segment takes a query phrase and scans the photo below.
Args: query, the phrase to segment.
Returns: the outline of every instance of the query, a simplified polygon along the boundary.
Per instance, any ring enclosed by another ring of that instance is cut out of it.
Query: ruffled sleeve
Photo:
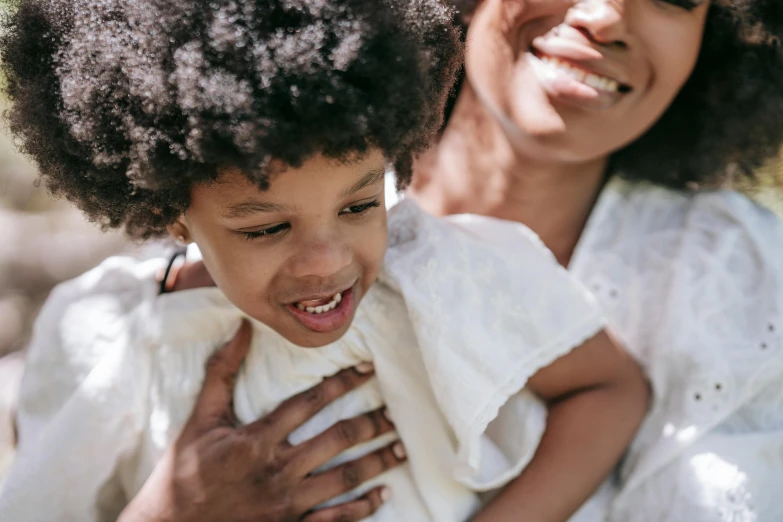
[[[19,522],[49,522],[55,520],[89,522],[115,519],[125,502],[116,475],[120,462],[134,451],[143,425],[143,413],[149,377],[148,357],[144,346],[135,346],[134,312],[155,296],[154,274],[159,262],[142,264],[130,259],[114,258],[86,274],[55,289],[38,318],[29,350],[17,415],[20,442],[17,455],[0,497],[0,520]]]
[[[462,484],[479,491],[497,489],[517,475],[532,457],[544,428],[546,413],[544,406],[523,388],[532,375],[596,334],[604,325],[604,319],[591,295],[566,272],[533,232],[521,224],[474,216],[459,216],[443,221],[421,211],[413,201],[403,201],[390,212],[390,242],[382,281],[403,295],[437,403],[456,436],[457,448],[455,476]]]

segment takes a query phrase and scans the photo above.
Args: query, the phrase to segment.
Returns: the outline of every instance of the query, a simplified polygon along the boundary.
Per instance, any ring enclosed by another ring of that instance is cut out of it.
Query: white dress
[[[621,470],[621,489],[611,508],[610,522],[783,522],[783,268],[783,226],[778,218],[737,193],[724,191],[683,194],[647,185],[614,180],[603,192],[568,268],[599,300],[613,329],[644,366],[654,388],[654,405]]]
[[[311,387],[339,370],[372,359],[378,377],[327,408],[290,436],[293,444],[309,438],[340,421],[386,404],[408,452],[410,462],[363,486],[362,490],[382,482],[392,488],[392,499],[370,519],[379,522],[456,522],[468,519],[480,506],[479,492],[497,489],[519,474],[533,455],[545,426],[546,409],[523,387],[531,375],[595,334],[605,323],[592,295],[560,267],[534,234],[522,225],[469,215],[442,220],[425,215],[413,202],[402,202],[390,214],[390,244],[381,278],[366,295],[347,334],[334,344],[316,350],[296,347],[256,321],[251,350],[235,385],[235,408],[240,421],[250,422],[269,412],[285,399]],[[206,359],[234,333],[243,315],[215,287],[158,295],[153,275],[164,261],[139,262],[116,258],[55,290],[37,322],[19,407],[20,447],[0,499],[0,520],[18,522],[89,522],[113,520],[129,498],[138,492],[168,444],[177,437],[201,387]],[[383,440],[342,454],[331,466],[392,441],[392,433]]]

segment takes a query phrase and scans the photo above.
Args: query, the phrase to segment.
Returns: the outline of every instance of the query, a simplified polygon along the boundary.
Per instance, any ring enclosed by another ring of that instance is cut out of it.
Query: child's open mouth
[[[291,314],[304,326],[310,330],[320,333],[328,333],[341,328],[351,319],[353,300],[353,286],[348,289],[327,297],[304,300],[286,305]]]
[[[301,301],[295,304],[300,311],[305,311],[311,314],[322,314],[335,309],[342,300],[342,293],[338,293],[325,303],[326,299],[322,299],[307,301]]]

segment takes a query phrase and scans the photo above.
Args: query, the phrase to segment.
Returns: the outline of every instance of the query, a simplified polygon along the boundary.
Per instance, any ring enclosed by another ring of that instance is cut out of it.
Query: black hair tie
[[[169,293],[167,286],[168,280],[171,275],[172,270],[175,263],[179,257],[186,255],[186,250],[180,249],[175,251],[172,256],[168,263],[163,277],[160,283],[159,294],[164,294]]]

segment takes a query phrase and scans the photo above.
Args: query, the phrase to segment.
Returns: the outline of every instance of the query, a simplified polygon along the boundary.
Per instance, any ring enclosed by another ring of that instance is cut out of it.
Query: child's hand
[[[234,339],[210,360],[203,388],[192,414],[179,438],[168,451],[140,492],[119,518],[118,522],[241,522],[301,522],[359,521],[369,516],[381,506],[387,491],[379,487],[356,501],[309,513],[316,506],[356,487],[365,481],[401,463],[391,446],[318,475],[310,475],[313,470],[352,446],[371,440],[394,429],[381,409],[343,422],[297,447],[287,443],[287,436],[327,404],[372,378],[372,367],[361,368],[368,371],[345,370],[308,391],[287,401],[266,417],[246,426],[238,427],[231,407],[235,376],[249,349],[251,334],[250,323],[244,322]]]

